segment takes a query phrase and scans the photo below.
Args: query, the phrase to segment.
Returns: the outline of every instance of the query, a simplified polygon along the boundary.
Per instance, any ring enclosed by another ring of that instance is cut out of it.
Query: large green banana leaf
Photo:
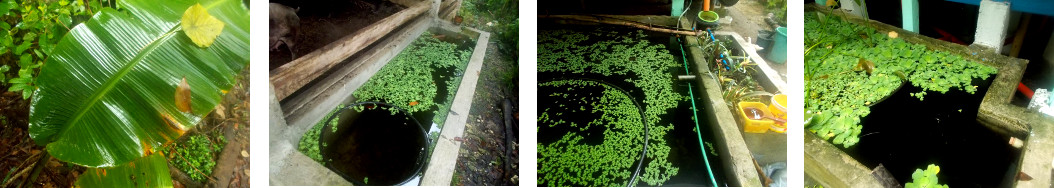
[[[172,180],[169,171],[167,160],[163,155],[154,154],[146,157],[139,158],[129,163],[110,168],[94,168],[88,169],[79,177],[75,183],[77,187],[126,187],[130,188],[135,187],[172,187]]]
[[[38,87],[32,99],[30,114],[30,134],[37,144],[46,145],[47,151],[60,160],[90,167],[109,167],[127,163],[143,156],[152,148],[159,148],[164,144],[176,139],[216,106],[226,91],[232,87],[237,73],[247,66],[249,59],[249,14],[240,0],[122,0],[119,5],[123,10],[119,11],[107,8],[94,15],[90,20],[75,27],[60,40],[41,69],[36,82]],[[221,33],[212,45],[204,48],[194,45],[181,28],[180,21],[186,9],[198,3],[225,25]],[[184,77],[191,88],[191,113],[180,112],[174,104],[176,89]]]

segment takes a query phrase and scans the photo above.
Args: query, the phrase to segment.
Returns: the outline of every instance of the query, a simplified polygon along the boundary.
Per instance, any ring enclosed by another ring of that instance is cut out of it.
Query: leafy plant
[[[940,184],[938,182],[937,174],[940,170],[939,166],[933,165],[935,164],[930,164],[926,170],[918,169],[912,174],[912,179],[913,181],[906,184],[904,188],[948,188],[948,186]]]
[[[125,12],[103,7],[89,20],[74,27],[55,44],[35,81],[35,88],[30,109],[29,126],[30,135],[37,144],[46,146],[47,153],[62,161],[98,169],[100,180],[84,180],[84,175],[77,183],[98,182],[115,185],[129,182],[147,186],[136,179],[165,181],[150,182],[149,186],[165,185],[170,179],[168,173],[132,173],[122,176],[107,175],[107,172],[137,172],[142,169],[158,168],[167,169],[167,163],[155,161],[158,156],[152,148],[163,148],[198,123],[203,115],[214,109],[226,91],[234,85],[236,73],[248,64],[248,14],[246,8],[237,0],[201,1],[182,0],[170,1],[153,1],[130,0],[118,2]],[[190,109],[182,110],[176,108],[177,87],[183,79],[187,80],[191,94]],[[207,28],[199,33],[197,25],[215,25],[208,22],[218,22],[223,26]]]
[[[12,0],[2,0],[0,4],[0,28],[0,54],[8,54],[0,57],[11,62],[17,62],[18,76],[9,80],[4,79],[3,82],[10,83],[9,91],[21,92],[24,99],[28,99],[35,88],[34,83],[38,68],[44,63],[61,36],[68,32],[72,26],[82,21],[93,14],[93,10],[98,11],[102,6],[99,1],[93,1],[87,5],[78,0],[36,1],[24,1],[19,4]],[[7,70],[3,70],[0,74],[6,74]]]
[[[172,187],[173,183],[168,175],[169,170],[164,156],[160,155],[150,155],[134,160],[126,165],[108,168],[89,168],[76,180],[75,185],[78,187]]]
[[[781,25],[786,26],[787,3],[786,0],[767,0],[765,8],[766,12],[771,13],[774,15],[776,21]]]
[[[501,47],[505,53],[514,56],[511,58],[515,61],[518,50],[518,34],[519,28],[518,21],[518,15],[519,5],[518,0],[466,0],[462,2],[462,6],[457,15],[462,17],[462,24],[494,33]]]
[[[757,73],[757,64],[753,62],[747,57],[732,58],[731,54],[731,50],[727,48],[728,45],[726,41],[711,40],[712,33],[708,33],[699,37],[703,53],[704,58],[716,62],[711,64],[710,69],[722,88],[722,96],[727,106],[731,109],[735,109],[735,105],[741,101],[746,101],[761,102],[761,96],[772,96],[773,94],[766,92],[762,86],[752,77]]]
[[[860,119],[870,113],[870,106],[892,95],[905,81],[924,90],[910,95],[922,100],[928,92],[946,93],[953,88],[973,94],[977,87],[970,84],[975,79],[987,79],[998,70],[947,52],[927,50],[924,45],[907,43],[902,39],[879,34],[872,28],[850,23],[830,14],[821,22],[816,14],[806,14],[805,21],[806,32],[804,41],[815,41],[812,45],[806,45],[808,51],[805,55],[806,88],[805,107],[816,115],[821,115],[820,121],[811,123],[805,127],[824,139],[832,139],[833,144],[840,144],[844,147],[850,147],[858,142],[861,130]]]
[[[170,149],[175,150],[169,157],[175,167],[185,172],[192,180],[200,182],[205,182],[212,173],[213,169],[216,165],[215,159],[218,157],[218,154],[226,143],[226,139],[221,135],[218,136],[216,141],[211,140],[205,135],[198,134],[189,136],[185,143],[170,145]]]

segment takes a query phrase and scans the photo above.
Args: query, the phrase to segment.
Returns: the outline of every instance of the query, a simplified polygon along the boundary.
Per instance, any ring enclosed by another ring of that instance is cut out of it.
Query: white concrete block
[[[998,2],[990,0],[982,0],[980,3],[977,25],[975,36],[974,44],[987,47],[997,51],[1001,50],[1003,41],[1006,37],[1007,29],[1009,27],[1010,15],[1010,2]]]

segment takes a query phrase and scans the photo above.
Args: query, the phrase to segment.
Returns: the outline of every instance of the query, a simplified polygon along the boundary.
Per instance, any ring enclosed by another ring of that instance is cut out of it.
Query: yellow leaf
[[[205,8],[199,4],[195,4],[186,10],[181,20],[181,26],[187,36],[198,46],[203,48],[211,46],[216,37],[220,35],[224,27],[224,23],[209,14]]]

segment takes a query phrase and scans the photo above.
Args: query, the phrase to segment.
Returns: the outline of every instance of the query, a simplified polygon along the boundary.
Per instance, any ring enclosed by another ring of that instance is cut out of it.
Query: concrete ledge
[[[698,84],[702,87],[696,87],[697,92],[702,93],[707,99],[710,106],[703,106],[705,112],[715,121],[717,126],[710,126],[718,136],[715,139],[719,144],[720,155],[724,164],[725,174],[728,174],[727,180],[731,186],[754,187],[761,187],[762,183],[754,166],[753,158],[744,140],[741,132],[731,110],[727,107],[722,95],[721,88],[717,81],[713,79],[714,75],[710,75],[709,64],[700,54],[705,54],[698,48],[690,48],[688,52],[692,62],[696,65],[696,72],[702,76],[698,76]],[[689,46],[698,45],[700,41],[694,37],[685,37],[685,40]]]
[[[840,151],[837,147],[818,137],[811,133],[804,133],[804,164],[805,174],[809,176],[826,187],[882,187],[882,184],[870,174],[871,170],[861,164],[850,156]]]
[[[489,33],[469,28],[469,30],[479,34],[472,56],[456,93],[449,113],[447,117],[430,159],[425,171],[421,185],[426,186],[449,186],[456,166],[458,154],[460,150],[461,142],[453,140],[463,135],[465,126],[468,120],[478,79],[486,53],[490,35]],[[442,25],[449,25],[449,23],[444,21]]]
[[[755,79],[766,88],[774,88],[776,91],[772,93],[783,93],[786,83],[776,70],[772,69],[769,65],[756,51],[753,47],[745,46],[741,44],[750,44],[740,35],[738,33],[725,31],[716,31],[713,35],[723,35],[728,36],[735,40],[734,47],[742,49],[753,63],[754,61],[763,74],[753,76],[761,79]]]

